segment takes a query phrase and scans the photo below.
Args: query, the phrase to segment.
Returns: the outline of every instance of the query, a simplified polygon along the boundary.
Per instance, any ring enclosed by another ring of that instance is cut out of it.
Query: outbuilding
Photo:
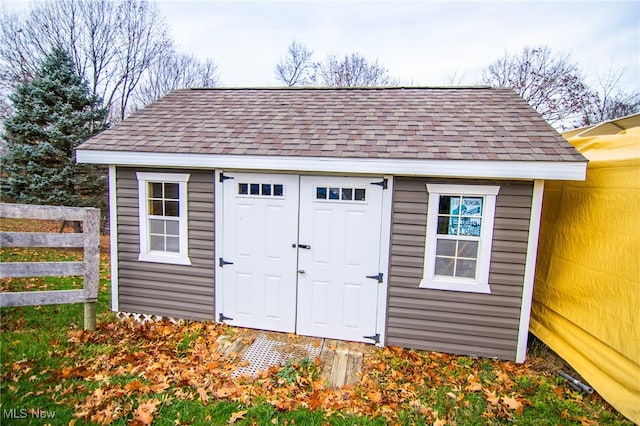
[[[77,161],[109,165],[113,311],[191,319],[222,321],[231,325],[307,335],[521,361],[525,360],[544,180],[584,180],[587,161],[511,89],[479,88],[353,88],[189,89],[175,91],[84,143],[77,149]]]

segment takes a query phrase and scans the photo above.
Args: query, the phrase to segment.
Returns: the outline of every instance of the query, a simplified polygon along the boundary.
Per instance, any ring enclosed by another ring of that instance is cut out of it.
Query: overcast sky
[[[507,52],[520,52],[523,47],[548,45],[556,52],[567,52],[592,79],[604,78],[610,70],[628,66],[626,81],[630,89],[640,90],[640,1],[572,1],[568,2],[480,1],[399,1],[389,2],[375,1],[200,1],[184,2],[161,0],[158,4],[168,21],[175,39],[181,48],[202,58],[210,57],[218,64],[221,83],[226,86],[262,86],[279,85],[274,75],[274,66],[285,53],[290,42],[296,40],[312,50],[316,60],[322,60],[330,53],[342,55],[357,51],[369,59],[376,59],[404,84],[445,85],[454,83],[477,84],[483,67]]]
[[[371,60],[376,60],[403,84],[424,85],[479,84],[481,69],[507,52],[518,53],[526,46],[533,47],[547,45],[556,53],[567,52],[594,84],[607,76],[609,71],[628,67],[624,83],[629,90],[640,90],[640,1],[488,1],[344,1],[225,1],[215,0],[181,1],[159,0],[157,4],[167,20],[174,38],[182,51],[195,54],[201,59],[210,58],[217,63],[222,86],[267,86],[280,85],[274,75],[275,64],[284,56],[291,41],[296,40],[312,50],[316,61],[321,61],[330,53],[341,55],[358,52]],[[13,9],[28,6],[28,1],[6,1]]]

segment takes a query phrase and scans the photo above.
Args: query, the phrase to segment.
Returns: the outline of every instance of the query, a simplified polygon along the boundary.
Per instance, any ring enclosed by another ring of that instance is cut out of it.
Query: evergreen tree
[[[76,164],[74,148],[90,137],[104,130],[105,109],[101,108],[101,101],[90,93],[87,84],[76,74],[71,57],[61,49],[54,49],[43,62],[32,81],[18,85],[10,97],[15,111],[4,123],[5,133],[3,137],[5,144],[5,151],[1,158],[2,174],[0,181],[0,193],[4,201],[12,201],[30,204],[78,206],[92,206],[100,208],[103,214],[107,212],[105,170],[92,164]]]

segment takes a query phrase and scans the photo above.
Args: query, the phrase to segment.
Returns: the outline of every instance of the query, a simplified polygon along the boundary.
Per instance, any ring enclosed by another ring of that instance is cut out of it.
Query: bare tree
[[[88,82],[92,93],[99,96],[109,110],[109,119],[114,120],[122,119],[133,109],[141,106],[137,101],[139,85],[151,78],[148,70],[165,56],[175,54],[167,25],[154,3],[144,0],[57,0],[34,3],[26,14],[14,14],[3,12],[0,17],[0,75],[4,91],[21,82],[30,81],[38,65],[54,47],[62,49],[70,55],[79,75]],[[130,104],[136,99],[135,105]]]
[[[579,120],[584,105],[589,104],[592,96],[584,82],[583,77],[577,65],[571,62],[569,55],[563,54],[554,55],[548,47],[527,48],[518,55],[505,53],[504,57],[497,60],[484,69],[482,79],[485,84],[500,87],[511,87],[519,94],[552,125],[565,128],[572,121]]]
[[[294,41],[289,46],[287,54],[275,67],[276,78],[288,86],[298,86],[305,85],[339,87],[376,86],[396,85],[398,81],[390,76],[387,69],[379,64],[377,60],[371,62],[357,52],[346,55],[341,59],[331,53],[324,62],[313,62],[312,57],[312,51]]]
[[[327,59],[319,68],[320,81],[322,85],[337,87],[381,86],[387,86],[397,84],[395,79],[390,76],[387,69],[378,63],[378,61],[370,62],[364,57],[358,53],[353,53],[340,59],[333,55],[329,55]]]
[[[144,81],[141,82],[135,95],[133,105],[140,107],[150,104],[175,89],[191,87],[213,87],[218,84],[217,65],[211,60],[201,62],[195,56],[172,51],[168,52],[152,64],[147,70]]]
[[[313,52],[309,50],[304,46],[293,40],[288,48],[287,54],[276,66],[275,73],[277,79],[289,87],[293,86],[308,85],[314,84],[315,76],[315,65],[312,60],[312,56]]]
[[[598,78],[598,84],[589,99],[591,102],[583,106],[583,113],[581,125],[585,126],[595,124],[633,114],[640,113],[640,92],[625,91],[622,85],[621,81],[629,68],[625,67],[614,70],[610,69],[604,78]]]

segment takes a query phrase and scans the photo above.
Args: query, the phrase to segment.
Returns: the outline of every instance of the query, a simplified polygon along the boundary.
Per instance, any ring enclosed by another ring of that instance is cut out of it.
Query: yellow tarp
[[[530,330],[572,366],[598,393],[621,413],[640,425],[640,127],[635,127],[616,134],[587,137],[574,136],[568,139],[589,161],[585,182],[545,181],[544,197]]]

